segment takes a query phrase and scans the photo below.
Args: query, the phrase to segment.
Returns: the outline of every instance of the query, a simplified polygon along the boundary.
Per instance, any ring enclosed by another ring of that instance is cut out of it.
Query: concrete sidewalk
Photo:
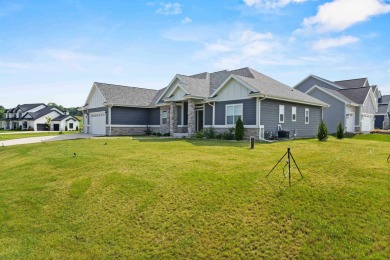
[[[94,136],[89,134],[77,133],[79,134],[71,134],[52,136],[47,136],[33,137],[16,139],[12,140],[8,140],[0,142],[1,147],[2,146],[7,146],[18,145],[36,143],[52,141],[59,141],[66,140],[81,139],[90,138]]]

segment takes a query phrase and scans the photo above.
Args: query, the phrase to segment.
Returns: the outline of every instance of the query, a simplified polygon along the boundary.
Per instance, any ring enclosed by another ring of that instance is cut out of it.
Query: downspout
[[[264,140],[261,137],[261,133],[260,135],[261,131],[260,129],[261,123],[261,101],[266,99],[268,97],[266,96],[265,96],[261,99],[260,100],[258,96],[258,106],[259,104],[258,111],[259,115],[258,118],[259,122],[258,123],[259,139],[262,140]]]
[[[109,105],[108,104],[109,116],[109,136],[111,136],[111,130],[112,132],[111,127],[112,129],[111,124],[111,120],[112,122],[111,117],[111,109],[113,106],[113,104]]]
[[[213,114],[212,123],[212,127],[214,127],[215,123],[215,101],[213,102],[214,104],[211,104],[211,102],[208,102],[208,106],[209,104],[213,109]]]

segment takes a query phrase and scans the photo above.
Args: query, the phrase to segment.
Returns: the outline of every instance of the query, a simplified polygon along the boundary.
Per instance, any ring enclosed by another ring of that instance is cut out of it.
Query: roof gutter
[[[316,106],[325,107],[329,107],[329,105],[325,104],[316,103],[312,102],[307,102],[299,100],[284,98],[276,97],[278,96],[267,95],[256,93],[252,93],[254,94],[249,94],[249,96],[256,97],[265,97],[269,99],[279,100],[284,101],[292,102],[302,104],[306,104]]]

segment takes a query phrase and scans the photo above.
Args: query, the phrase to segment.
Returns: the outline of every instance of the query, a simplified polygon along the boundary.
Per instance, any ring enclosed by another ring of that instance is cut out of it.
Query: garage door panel
[[[90,134],[103,135],[107,134],[106,133],[106,116],[105,112],[99,112],[97,113],[91,113],[90,116]]]
[[[363,132],[367,132],[372,130],[373,128],[373,116],[368,114],[363,114],[362,117],[361,123],[362,127],[361,131]]]

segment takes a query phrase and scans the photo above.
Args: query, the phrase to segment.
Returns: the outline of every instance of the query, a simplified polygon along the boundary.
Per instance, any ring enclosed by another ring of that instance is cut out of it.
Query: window
[[[22,116],[22,112],[20,110],[18,113],[18,118],[21,118]]]
[[[73,123],[69,123],[69,129],[73,129]]]
[[[161,115],[162,119],[162,124],[165,125],[167,124],[167,111],[162,111],[162,117]]]
[[[284,105],[279,105],[279,123],[284,123]]]
[[[226,105],[226,124],[229,125],[233,125],[237,122],[238,118],[242,118],[240,119],[243,120],[242,111],[242,104],[237,104],[233,105]]]
[[[305,124],[309,124],[309,110],[307,107],[305,110]]]
[[[296,122],[296,107],[293,106],[292,109],[292,121],[295,122]]]

